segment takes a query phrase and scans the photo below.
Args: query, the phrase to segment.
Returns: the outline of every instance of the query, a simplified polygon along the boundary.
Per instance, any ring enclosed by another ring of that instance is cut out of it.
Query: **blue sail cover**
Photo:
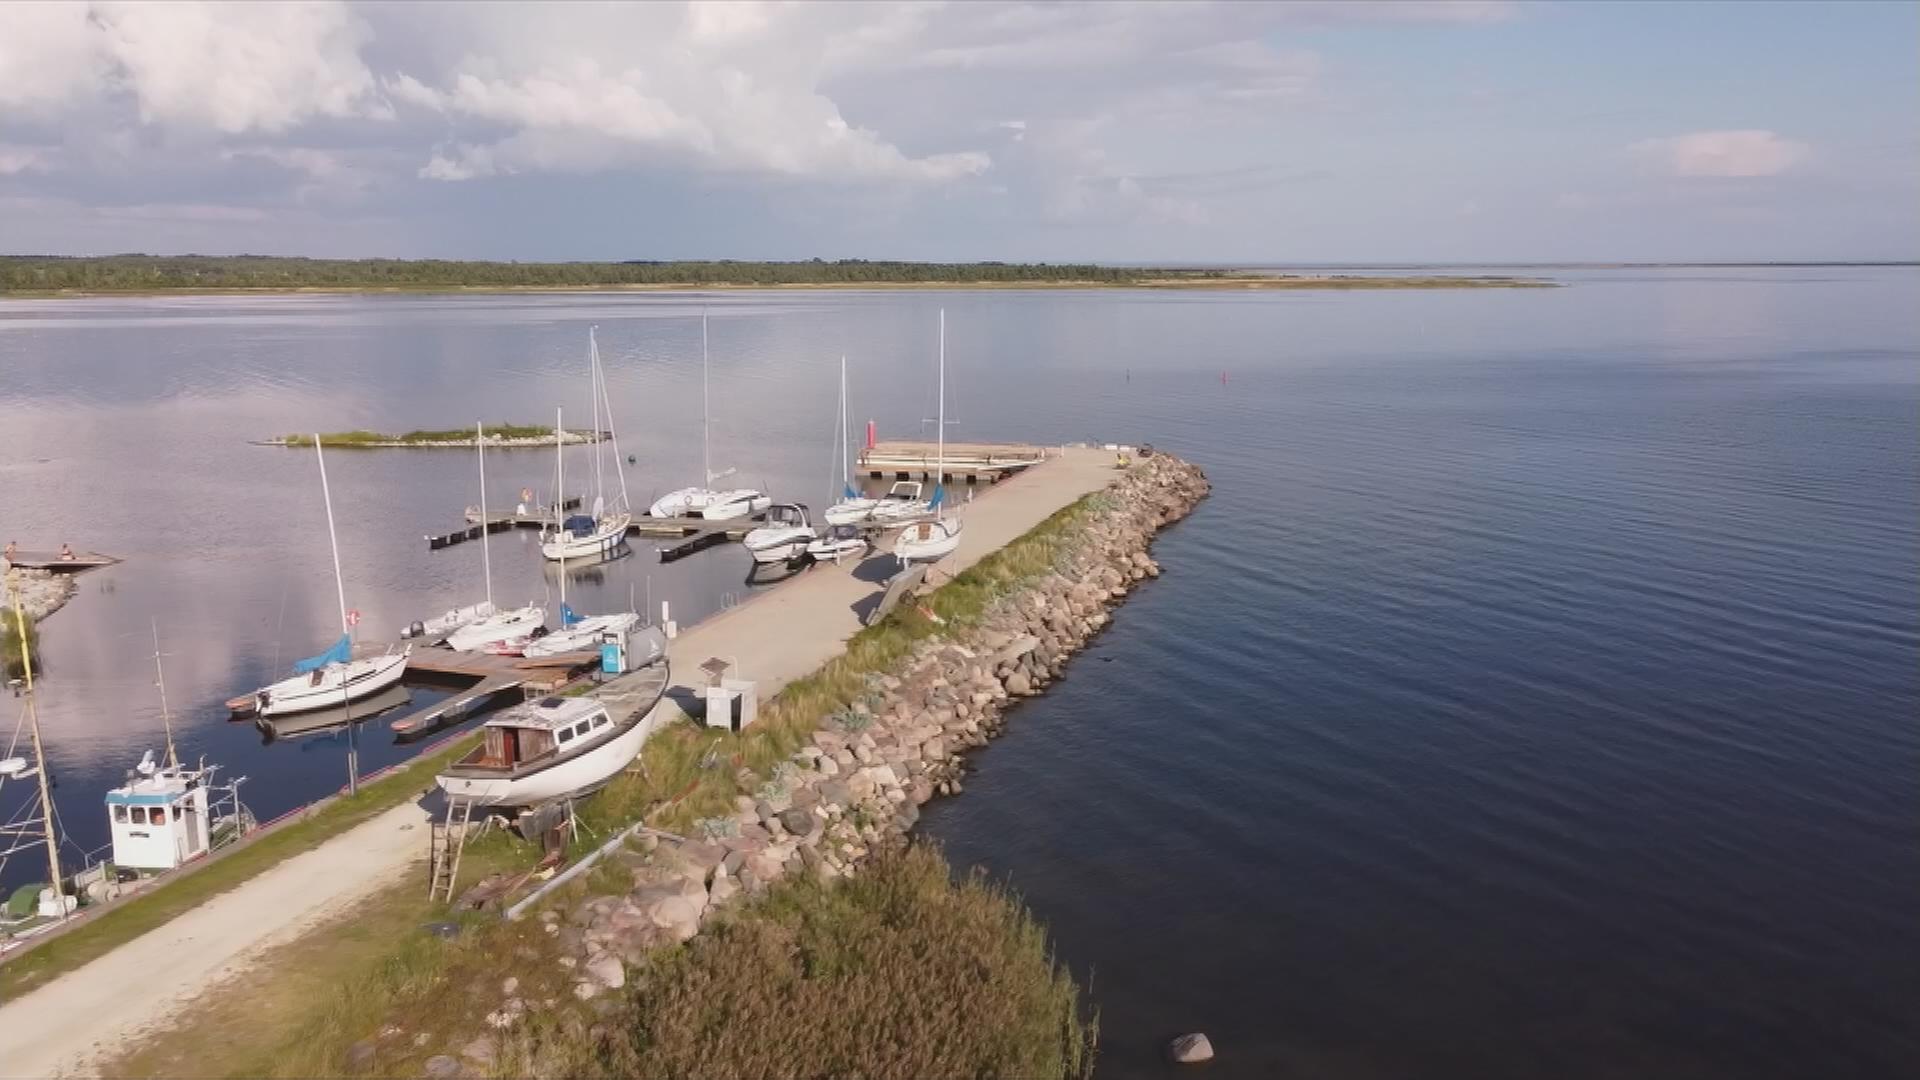
[[[351,658],[351,645],[349,635],[343,634],[328,650],[315,656],[295,662],[294,669],[295,673],[304,674],[326,667],[331,664],[348,662]]]
[[[857,499],[861,497],[859,492],[849,483],[843,486],[843,498],[850,500]]]
[[[595,519],[585,515],[574,515],[567,518],[563,525],[563,530],[572,534],[577,537],[586,537],[592,535],[595,529]]]
[[[581,617],[574,611],[568,603],[561,604],[561,611],[563,626],[572,626],[582,621]]]
[[[944,484],[937,484],[929,503],[929,509],[936,509],[942,506],[945,500]]]

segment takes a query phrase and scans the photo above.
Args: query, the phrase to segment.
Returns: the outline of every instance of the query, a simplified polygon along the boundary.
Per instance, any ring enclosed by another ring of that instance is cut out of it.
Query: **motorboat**
[[[934,514],[933,520],[923,520],[909,526],[896,539],[893,551],[903,566],[918,563],[932,563],[950,555],[959,547],[964,523],[958,518],[948,518],[945,513],[944,464],[945,419],[944,415],[945,381],[944,308],[939,317],[939,358],[937,430],[938,434],[934,492],[926,507]]]
[[[431,641],[441,640],[459,629],[495,614],[495,608],[490,600],[481,603],[450,609],[442,615],[422,621],[416,621],[403,628],[400,635],[401,639],[425,639]]]
[[[922,497],[923,487],[919,481],[896,481],[884,498],[878,500],[869,513],[869,520],[889,527],[903,525],[925,518],[933,512],[930,502]]]
[[[846,558],[863,558],[872,547],[862,527],[854,524],[830,524],[822,534],[807,545],[807,553],[817,561],[831,561],[837,564]]]
[[[547,560],[595,558],[607,555],[624,544],[633,518],[628,502],[623,463],[620,456],[602,362],[598,351],[596,329],[590,329],[589,342],[590,376],[594,431],[598,429],[604,415],[619,487],[615,502],[609,505],[604,485],[604,453],[596,442],[593,453],[595,496],[591,515],[582,514],[558,517],[542,531],[541,552]],[[557,411],[555,435],[557,492],[564,492],[564,433]]]
[[[772,564],[789,562],[801,556],[816,537],[808,518],[808,508],[802,504],[784,503],[769,507],[765,524],[748,532],[742,541],[756,564]]]
[[[538,605],[527,605],[520,608],[499,612],[463,627],[447,637],[446,644],[452,649],[465,652],[488,651],[490,646],[528,636],[538,628],[543,628],[546,620],[546,609]]]
[[[469,800],[476,806],[492,808],[530,807],[599,790],[631,764],[660,722],[659,704],[669,682],[670,664],[663,658],[639,670],[641,697],[636,705],[622,705],[627,714],[616,719],[602,700],[591,696],[545,698],[505,710],[483,724],[481,745],[441,773],[435,781],[452,798]]]
[[[530,641],[523,646],[521,655],[531,659],[587,650],[597,650],[606,634],[627,632],[640,623],[640,616],[632,611],[582,618]]]

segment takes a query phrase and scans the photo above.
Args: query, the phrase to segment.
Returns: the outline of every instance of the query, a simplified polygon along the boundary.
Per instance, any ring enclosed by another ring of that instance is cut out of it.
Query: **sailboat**
[[[377,693],[398,683],[404,674],[411,649],[410,645],[398,653],[353,659],[351,633],[358,614],[350,616],[345,598],[333,513],[319,435],[315,436],[334,567],[342,633],[330,649],[294,664],[294,676],[255,691],[254,700],[259,716],[270,717],[349,703]]]
[[[561,625],[559,629],[504,643],[500,651],[510,654],[515,653],[530,658],[539,658],[598,648],[607,632],[627,632],[640,622],[639,614],[631,612],[585,617],[578,615],[567,601],[566,592],[568,577],[565,560],[561,559],[559,568]]]
[[[604,410],[620,487],[617,505],[609,510],[605,499],[603,457],[596,445],[594,455],[596,494],[592,515],[576,515],[559,518],[559,496],[555,499],[556,521],[542,536],[541,552],[548,559],[584,558],[608,554],[624,543],[632,519],[611,411],[611,405],[594,329],[590,329],[590,372],[595,431]],[[556,428],[556,447],[561,445],[561,432]]]
[[[846,357],[841,357],[838,417],[840,444],[840,464],[839,477],[842,487],[841,497],[824,511],[823,516],[828,525],[854,524],[867,520],[881,500],[862,495],[852,482],[848,429],[848,410]]]
[[[544,625],[546,614],[544,608],[531,604],[504,612],[495,609],[492,597],[489,530],[487,524],[483,426],[476,422],[480,484],[481,531],[486,598],[483,604],[474,606],[474,610],[484,609],[484,613],[452,627],[444,635],[450,647],[462,651],[477,651],[497,642],[521,637]],[[429,623],[417,636],[433,636]],[[458,609],[442,618],[451,619],[464,609]]]
[[[771,499],[760,491],[749,489],[715,490],[710,485],[732,473],[732,469],[716,474],[711,467],[708,326],[707,315],[702,312],[703,483],[707,486],[687,487],[660,497],[649,507],[648,515],[657,518],[699,516],[709,520],[729,520],[765,511],[771,504]]]
[[[939,377],[935,489],[928,505],[935,515],[934,519],[909,526],[897,539],[894,546],[894,553],[903,565],[935,562],[956,551],[961,539],[963,523],[959,518],[948,518],[945,513],[944,469],[945,397],[944,372],[945,368],[944,313],[942,308],[939,319]]]

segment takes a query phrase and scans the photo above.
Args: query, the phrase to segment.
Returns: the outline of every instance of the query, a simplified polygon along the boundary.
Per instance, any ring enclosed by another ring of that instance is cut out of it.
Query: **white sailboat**
[[[850,464],[846,357],[841,357],[838,415],[838,432],[840,439],[840,460],[839,479],[842,486],[840,498],[826,509],[822,516],[828,525],[845,525],[856,524],[867,520],[883,500],[862,495],[853,483]]]
[[[711,485],[732,473],[731,469],[716,474],[711,467],[708,325],[707,316],[702,312],[703,486],[686,487],[662,496],[649,506],[648,515],[657,518],[699,516],[708,520],[730,520],[765,511],[771,504],[770,497],[754,489],[715,490]]]
[[[960,543],[964,523],[958,518],[947,518],[945,511],[944,468],[944,377],[945,357],[944,334],[944,308],[939,318],[939,381],[937,425],[937,455],[934,493],[928,504],[935,516],[930,520],[911,525],[898,536],[893,552],[903,565],[935,562],[953,553]]]
[[[314,439],[319,462],[336,582],[342,634],[329,650],[295,664],[296,675],[258,690],[254,695],[257,712],[262,718],[345,704],[372,695],[398,683],[404,674],[411,646],[398,653],[352,659],[351,632],[355,619],[350,618],[345,598],[331,498],[318,434]]]
[[[609,509],[605,498],[603,457],[597,445],[593,448],[596,496],[591,515],[575,515],[559,518],[558,502],[556,497],[556,522],[542,534],[542,553],[548,559],[584,558],[610,554],[624,543],[632,518],[606,384],[594,329],[590,329],[590,373],[595,430],[604,411],[620,487],[617,505]],[[562,446],[561,433],[556,426],[556,448]]]
[[[498,642],[524,636],[545,623],[544,607],[530,604],[517,609],[498,611],[494,605],[491,585],[490,532],[486,525],[486,476],[484,466],[484,433],[482,425],[476,423],[480,483],[481,532],[486,600],[470,609],[481,613],[452,627],[443,633],[450,647],[460,651],[476,651]],[[429,624],[422,627],[424,636],[434,636]],[[452,618],[465,609],[458,609],[443,618]]]
[[[815,532],[808,519],[808,510],[804,504],[783,503],[771,506],[767,512],[765,524],[748,532],[742,540],[755,563],[766,565],[790,562],[806,552],[808,546],[815,538]]]

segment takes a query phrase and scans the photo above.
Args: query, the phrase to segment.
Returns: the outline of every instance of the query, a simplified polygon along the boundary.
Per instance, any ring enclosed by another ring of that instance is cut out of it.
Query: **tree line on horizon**
[[[777,285],[941,282],[963,284],[1046,282],[1130,283],[1148,278],[1220,276],[1220,271],[1039,263],[931,263],[863,260],[731,261],[514,262],[374,259],[317,259],[269,256],[161,256],[126,254],[109,256],[0,256],[0,292],[303,288],[568,287],[607,285]]]

